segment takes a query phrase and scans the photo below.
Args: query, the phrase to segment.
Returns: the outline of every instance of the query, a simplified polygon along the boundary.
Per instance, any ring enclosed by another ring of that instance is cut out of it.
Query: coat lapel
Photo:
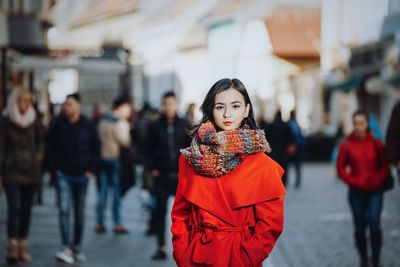
[[[183,196],[190,202],[209,212],[232,225],[237,225],[238,221],[234,214],[234,209],[255,204],[276,198],[285,194],[285,190],[281,180],[281,177],[284,171],[277,163],[263,153],[258,153],[253,155],[249,155],[234,171],[223,176],[216,178],[205,177],[198,174],[182,155],[180,158],[180,170],[181,176],[179,181]]]
[[[185,198],[190,202],[209,212],[223,220],[228,223],[232,225],[237,225],[237,220],[234,216],[231,208],[221,189],[220,181],[218,179],[205,177],[198,175],[185,159],[181,156],[181,160],[185,161],[183,166],[184,170],[179,182],[182,183],[182,193]]]
[[[285,194],[285,189],[280,178],[284,172],[280,165],[263,153],[258,153],[253,155],[249,155],[235,170],[221,179],[221,186],[224,190],[224,194],[229,201],[229,204],[233,209],[256,204],[279,197]]]

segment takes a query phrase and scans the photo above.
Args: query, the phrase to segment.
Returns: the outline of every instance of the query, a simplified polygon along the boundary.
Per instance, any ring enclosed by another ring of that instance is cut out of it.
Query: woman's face
[[[361,115],[356,115],[353,120],[354,128],[354,132],[356,136],[361,137],[365,136],[368,130],[368,122],[367,118],[363,115],[359,114]]]
[[[219,129],[224,130],[233,130],[239,128],[242,122],[249,114],[250,104],[245,105],[245,100],[242,94],[235,89],[231,88],[216,95],[215,100],[213,111],[213,118],[216,125]]]
[[[25,114],[28,110],[32,103],[31,99],[28,97],[24,97],[17,100],[17,104],[19,111],[21,114]]]

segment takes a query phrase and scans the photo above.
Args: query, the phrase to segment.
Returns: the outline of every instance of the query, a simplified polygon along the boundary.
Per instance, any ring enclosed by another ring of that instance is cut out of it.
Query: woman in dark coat
[[[19,260],[25,262],[31,261],[31,257],[29,253],[27,241],[30,223],[32,205],[34,192],[40,182],[41,173],[40,169],[42,154],[42,129],[32,104],[32,95],[29,91],[23,90],[14,90],[8,100],[6,109],[0,122],[0,175],[6,194],[8,208],[7,219],[8,248],[7,261],[10,263],[15,263]]]
[[[360,257],[361,267],[368,267],[368,262],[366,232],[366,227],[369,226],[371,242],[372,258],[372,266],[377,267],[381,266],[379,262],[382,239],[380,223],[381,213],[383,206],[383,194],[382,187],[389,171],[389,165],[385,154],[383,142],[375,140],[369,128],[368,121],[368,114],[362,111],[357,111],[353,116],[354,131],[344,140],[340,147],[337,162],[337,172],[339,176],[349,187],[349,192],[348,196],[353,218],[355,229],[355,241]]]
[[[201,123],[194,128],[192,145],[183,151],[179,161],[179,183],[172,212],[173,256],[178,265],[182,267],[198,266],[235,267],[261,266],[272,250],[283,229],[284,203],[285,190],[281,180],[283,169],[263,152],[270,150],[263,131],[256,128],[251,102],[243,84],[237,79],[221,79],[211,88],[202,106],[203,116]]]

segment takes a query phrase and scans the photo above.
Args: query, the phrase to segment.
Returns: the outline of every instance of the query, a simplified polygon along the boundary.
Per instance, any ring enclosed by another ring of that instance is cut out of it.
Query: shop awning
[[[266,24],[273,48],[273,53],[279,57],[288,58],[319,58],[320,54],[318,48],[320,40],[321,24],[321,13],[319,9],[283,9],[274,13],[266,20]]]

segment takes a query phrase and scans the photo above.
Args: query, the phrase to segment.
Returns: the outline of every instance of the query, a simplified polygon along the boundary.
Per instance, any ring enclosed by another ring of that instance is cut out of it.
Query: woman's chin
[[[223,127],[219,127],[219,128],[221,131],[236,130],[238,127],[231,125],[233,126],[226,126],[224,125]]]

